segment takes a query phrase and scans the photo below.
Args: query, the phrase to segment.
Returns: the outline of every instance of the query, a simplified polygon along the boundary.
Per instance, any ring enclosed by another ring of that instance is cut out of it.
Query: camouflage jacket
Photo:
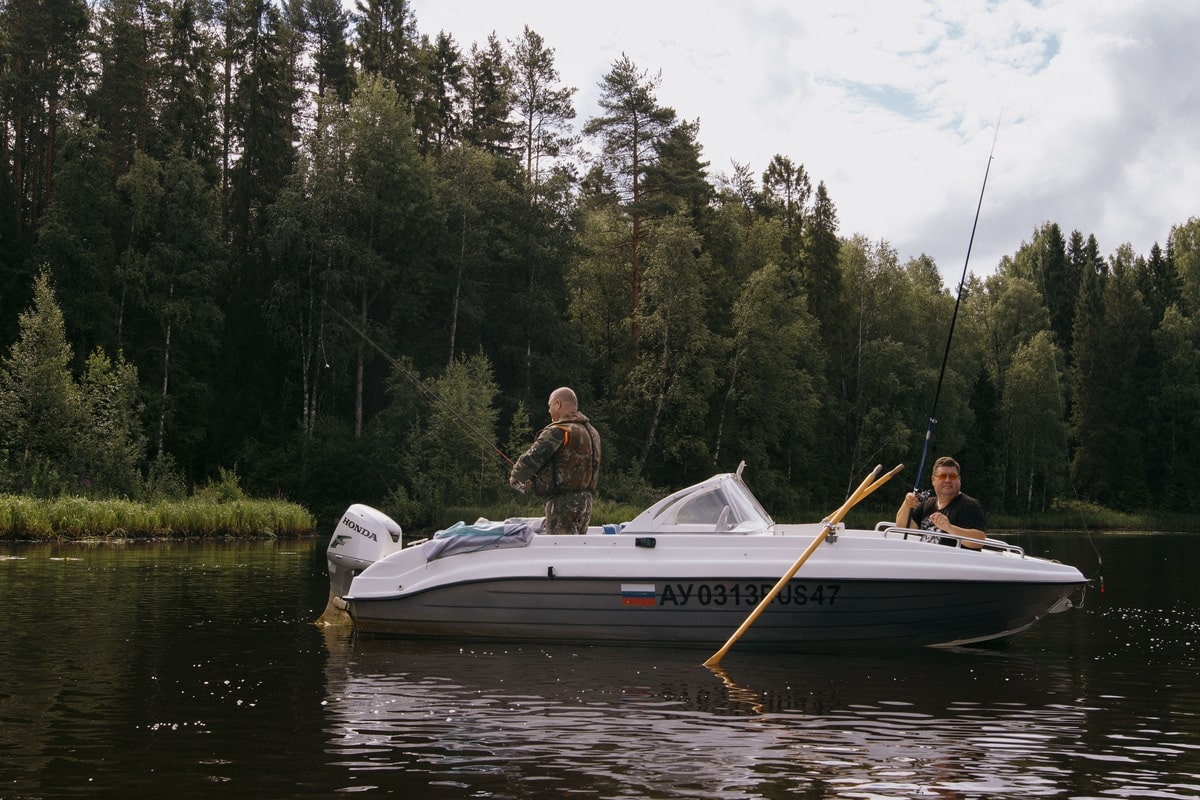
[[[533,489],[538,495],[552,496],[571,491],[594,491],[597,485],[601,455],[600,436],[585,415],[573,411],[542,429],[529,449],[518,458],[511,472],[512,480],[519,483],[533,479]]]

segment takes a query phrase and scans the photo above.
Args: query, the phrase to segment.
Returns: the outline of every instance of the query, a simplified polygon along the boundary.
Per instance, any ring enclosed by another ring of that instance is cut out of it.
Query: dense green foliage
[[[554,66],[554,50],[529,27],[516,41],[458,45],[450,34],[422,35],[407,0],[359,0],[353,13],[331,0],[162,0],[0,0],[0,490],[29,496],[166,497],[234,468],[251,494],[297,499],[323,515],[354,500],[379,504],[407,525],[427,524],[440,508],[504,503],[506,465],[543,421],[545,396],[558,385],[572,385],[605,438],[602,496],[630,503],[747,461],[747,480],[778,516],[835,505],[874,465],[918,462],[957,297],[927,256],[901,263],[891,245],[839,230],[836,206],[824,183],[790,155],[778,154],[758,176],[746,164],[714,176],[703,156],[700,125],[656,100],[660,77],[622,57],[600,81],[600,116],[580,121]],[[1047,223],[964,287],[929,456],[952,453],[965,465],[965,488],[998,513],[1047,512],[1059,498],[1121,509],[1185,509],[1200,488],[1200,218],[1171,229],[1164,250],[1100,252],[1097,236]],[[890,506],[917,477],[911,471],[879,501]]]

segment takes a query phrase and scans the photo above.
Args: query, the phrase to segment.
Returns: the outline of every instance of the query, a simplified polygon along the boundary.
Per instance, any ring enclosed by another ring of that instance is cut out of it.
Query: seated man
[[[906,495],[896,515],[895,523],[898,527],[915,528],[932,532],[925,540],[954,546],[956,539],[936,536],[938,532],[976,539],[981,541],[986,538],[986,516],[982,506],[977,500],[961,492],[961,468],[953,458],[944,455],[935,461],[932,472],[934,495],[923,500],[915,493],[911,492]],[[964,541],[963,547],[976,550],[981,549],[981,545]]]

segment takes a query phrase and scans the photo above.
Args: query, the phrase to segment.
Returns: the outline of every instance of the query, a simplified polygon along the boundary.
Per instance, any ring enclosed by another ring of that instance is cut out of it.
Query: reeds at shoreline
[[[297,504],[281,500],[246,499],[220,500],[196,497],[179,500],[164,500],[145,503],[122,499],[91,499],[79,497],[35,498],[16,495],[0,495],[0,540],[16,541],[156,539],[230,537],[235,538],[292,537],[311,535],[316,529],[316,520],[312,514]]]

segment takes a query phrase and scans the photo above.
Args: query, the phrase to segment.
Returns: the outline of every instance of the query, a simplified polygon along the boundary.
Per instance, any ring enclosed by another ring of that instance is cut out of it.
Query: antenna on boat
[[[998,116],[986,166],[976,211],[969,240],[953,312],[933,401],[928,421],[921,458],[914,480],[914,493],[919,490],[921,477],[924,473],[924,467],[932,436],[933,427],[936,423],[936,413],[949,353],[966,277],[967,271],[991,164],[1003,112],[1003,108]]]
[[[343,314],[331,305],[328,301],[322,300],[323,304],[342,320],[347,326],[378,352],[398,371],[411,381],[418,391],[433,403],[439,405],[463,428],[489,447],[510,466],[514,465],[513,461],[490,440],[433,391],[426,386],[397,360]]]

